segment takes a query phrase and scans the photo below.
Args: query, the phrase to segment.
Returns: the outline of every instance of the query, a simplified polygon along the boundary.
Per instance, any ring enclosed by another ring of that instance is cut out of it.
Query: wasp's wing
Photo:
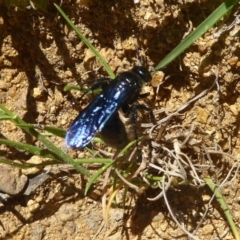
[[[92,118],[88,118],[86,119],[79,116],[73,123],[68,131],[67,131],[65,139],[66,143],[67,146],[73,148],[80,149],[85,147],[90,141],[94,136],[97,130],[96,126],[93,124],[92,123],[93,119],[94,120],[93,116]]]
[[[66,145],[71,148],[80,149],[84,148],[91,140],[94,137],[98,130],[100,131],[105,124],[114,114],[118,109],[118,103],[111,101],[103,96],[105,94],[100,94],[97,98],[84,109],[73,122],[71,126],[67,132],[65,138]]]

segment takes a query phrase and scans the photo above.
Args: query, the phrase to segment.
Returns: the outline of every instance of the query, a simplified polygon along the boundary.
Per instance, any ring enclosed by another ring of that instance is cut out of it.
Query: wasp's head
[[[141,66],[136,66],[132,69],[132,73],[133,72],[139,76],[144,82],[150,82],[152,78],[152,77],[150,73],[145,67]]]

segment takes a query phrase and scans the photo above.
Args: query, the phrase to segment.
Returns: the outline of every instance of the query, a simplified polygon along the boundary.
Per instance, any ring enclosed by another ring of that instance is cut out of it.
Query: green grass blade
[[[211,178],[205,177],[207,178],[204,178],[205,181],[211,190],[215,193],[216,197],[216,198],[220,204],[221,208],[222,208],[230,226],[234,236],[236,240],[240,240],[240,236],[236,226],[234,222],[230,212],[228,206],[223,197],[220,191],[216,185],[214,183]]]
[[[0,111],[0,121],[3,120],[12,120],[10,119],[12,118],[7,115],[2,111]]]
[[[60,160],[61,161],[62,161],[61,159],[57,159],[57,156],[55,155],[47,149],[43,149],[29,144],[22,143],[0,138],[0,144],[4,144],[8,146],[16,148],[20,150],[22,150],[35,155],[40,156],[44,158],[49,158],[53,159],[58,160],[58,164]]]
[[[84,95],[92,94],[92,95],[101,93],[102,89],[91,90],[84,88],[79,87],[79,86],[72,85],[68,84],[70,85],[65,85],[64,89],[62,90],[66,91],[75,90],[80,91],[84,93]]]
[[[54,161],[49,161],[38,164],[25,163],[23,164],[14,162],[11,160],[6,159],[4,158],[0,158],[0,163],[2,163],[12,166],[17,167],[22,169],[26,169],[34,167],[44,167],[50,165],[54,165],[59,164],[59,162],[52,160]]]
[[[84,194],[85,192],[85,196],[90,188],[91,188],[92,184],[94,184],[98,178],[99,178],[101,174],[105,172],[114,162],[114,161],[111,162],[105,165],[96,172],[89,180],[86,186],[85,190]]]
[[[42,135],[34,129],[27,127],[22,127],[23,130],[29,134],[33,136],[44,144],[52,153],[57,155],[63,162],[66,162],[73,165],[78,171],[85,175],[90,176],[90,174],[86,169],[82,167],[73,160],[73,159],[63,152],[53,144],[49,141]],[[22,119],[15,115],[1,104],[0,105],[0,109],[7,115],[12,118],[11,121],[18,125],[26,125],[27,123],[22,120]]]
[[[55,127],[49,126],[44,126],[44,130],[56,136],[58,136],[64,138],[65,138],[66,132],[65,130]]]
[[[81,91],[85,93],[85,92],[90,91],[88,90],[90,89],[82,88],[79,86],[68,84],[64,86],[63,91],[68,92],[66,91],[75,90]]]
[[[189,35],[176,47],[158,64],[155,69],[156,71],[161,69],[167,65],[172,61],[175,59],[191,45],[201,36],[206,32],[222,17],[236,5],[239,1],[237,0],[226,0],[225,2],[221,4],[218,8],[203,21],[193,32]]]
[[[112,163],[113,160],[108,158],[93,158],[89,159],[75,159],[76,164],[77,163],[82,163],[80,164],[87,163],[100,163],[107,164]]]
[[[66,132],[65,130],[55,127],[49,126],[44,126],[44,130],[56,136],[58,136],[64,138],[65,138]]]
[[[17,126],[21,127],[22,128],[30,128],[34,129],[36,128],[41,130],[45,130],[46,131],[52,135],[58,136],[64,138],[66,133],[66,131],[62,129],[50,126],[47,126],[39,124],[18,124]],[[43,133],[41,134],[45,136],[48,135],[47,133]]]
[[[7,116],[1,115],[0,116],[0,121],[3,120],[11,120],[11,118]]]
[[[137,140],[134,140],[129,143],[119,152],[117,157],[120,157],[125,155],[129,149],[137,143]],[[139,138],[138,141],[139,141],[143,138]]]
[[[72,22],[62,10],[58,5],[54,3],[55,6],[59,12],[71,27],[77,34],[81,39],[93,53],[96,57],[101,63],[104,68],[108,74],[112,79],[115,78],[115,75],[107,63],[98,52],[95,48],[90,42],[81,32]]]

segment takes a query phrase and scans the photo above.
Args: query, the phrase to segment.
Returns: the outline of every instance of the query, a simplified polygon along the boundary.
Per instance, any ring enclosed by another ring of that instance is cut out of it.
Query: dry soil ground
[[[9,10],[1,3],[0,8],[0,41],[1,45],[0,68],[0,102],[27,122],[54,126],[67,129],[80,109],[69,109],[72,100],[80,96],[80,92],[65,93],[62,88],[69,83],[76,85],[105,74],[101,67],[98,71],[87,72],[98,68],[100,64],[60,16],[51,3],[44,13],[31,8],[24,11],[13,9]],[[149,189],[138,197],[133,190],[127,194],[128,208],[124,210],[121,203],[121,191],[118,195],[119,204],[111,209],[108,216],[108,227],[104,226],[102,214],[101,193],[93,189],[86,198],[83,193],[85,185],[85,179],[71,167],[55,166],[47,169],[48,176],[41,171],[34,174],[30,172],[16,173],[18,184],[27,179],[35,179],[37,186],[33,191],[8,198],[0,204],[0,239],[65,239],[188,239],[172,219],[162,198],[151,202],[147,198],[155,196],[159,193]],[[240,155],[239,124],[240,95],[239,70],[240,66],[239,53],[239,24],[214,39],[214,33],[231,24],[235,17],[231,14],[209,31],[175,61],[164,70],[166,78],[160,86],[158,95],[152,83],[147,91],[154,92],[155,104],[151,107],[155,110],[164,109],[170,113],[195,96],[211,86],[215,78],[211,68],[218,72],[218,84],[213,87],[209,93],[193,103],[174,121],[189,131],[193,123],[201,136],[198,140],[208,148],[219,149],[239,159]],[[106,59],[115,73],[129,69],[137,63],[136,44],[148,68],[153,69],[184,37],[201,23],[222,1],[198,0],[182,1],[140,0],[137,4],[132,0],[114,0],[108,1],[88,0],[80,1],[63,1],[62,8]],[[195,236],[200,239],[234,239],[223,212],[216,200],[211,203],[207,215],[198,227],[212,194],[207,186],[196,188],[186,184],[170,189],[167,195],[174,214],[183,227],[192,232],[197,228]],[[222,155],[213,157],[214,162],[212,171],[216,183],[220,184],[226,177],[231,168],[234,167],[222,192],[238,227],[240,223],[240,174],[233,175],[237,171],[238,161]],[[35,143],[30,138],[9,121],[2,121],[0,128],[1,137],[22,142]],[[32,156],[0,144],[0,156],[13,160],[24,161],[33,160]],[[51,141],[57,146],[67,152],[63,139],[51,137]],[[70,152],[74,157],[82,157],[85,153]],[[11,179],[1,181],[1,185],[10,185]],[[156,117],[159,121],[163,115],[156,112]],[[1,166],[2,180],[5,167]]]

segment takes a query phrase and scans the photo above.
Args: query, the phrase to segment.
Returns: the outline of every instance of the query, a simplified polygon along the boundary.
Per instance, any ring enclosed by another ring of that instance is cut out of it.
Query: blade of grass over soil
[[[205,181],[209,187],[213,192],[216,196],[216,198],[220,205],[223,210],[224,213],[227,219],[234,236],[236,240],[240,240],[240,236],[236,226],[234,222],[231,214],[227,204],[224,199],[219,189],[214,183],[211,178],[207,177],[203,179],[205,180]]]
[[[52,153],[52,152],[47,149],[40,148],[29,144],[22,143],[0,138],[0,144],[4,144],[8,146],[13,147],[17,149],[22,150],[35,155],[38,156],[45,158],[49,158],[54,159],[58,161],[58,164],[63,163],[61,159],[57,157],[58,156]]]
[[[34,129],[27,127],[22,127],[23,130],[37,139],[43,143],[53,155],[56,155],[56,158],[68,163],[72,165],[80,172],[85,175],[90,176],[90,174],[86,169],[82,167],[78,164],[70,157],[49,141],[41,134]],[[11,117],[10,121],[11,121],[17,125],[27,125],[27,123],[22,120],[22,119],[15,115],[1,104],[0,103],[0,108],[4,113],[10,117]]]
[[[55,127],[42,125],[40,124],[18,124],[17,126],[21,127],[21,128],[25,127],[26,128],[39,129],[47,131],[49,133],[42,133],[42,135],[53,135],[58,136],[64,138],[66,133],[66,131],[62,129]]]
[[[109,163],[108,163],[104,166],[99,169],[89,180],[86,186],[84,194],[86,195],[89,190],[91,187],[102,174],[113,164],[114,164],[114,161],[113,161]]]
[[[162,69],[175,59],[182,53],[191,45],[201,36],[206,32],[215,24],[236,5],[239,1],[237,0],[227,0],[223,3],[211,14],[190,34],[177,46],[156,66],[155,71]]]
[[[54,160],[52,161],[48,161],[38,164],[25,163],[23,164],[14,162],[11,160],[3,158],[0,158],[0,163],[3,163],[11,166],[16,167],[23,169],[26,169],[36,167],[41,168],[39,167],[44,167],[46,166],[59,164],[60,163]]]
[[[104,68],[110,77],[110,78],[114,79],[115,77],[115,75],[107,63],[95,48],[90,42],[82,33],[73,23],[67,16],[60,7],[56,4],[54,4],[57,9],[59,12],[71,27],[77,34],[81,39],[93,53],[96,57],[101,63]]]

